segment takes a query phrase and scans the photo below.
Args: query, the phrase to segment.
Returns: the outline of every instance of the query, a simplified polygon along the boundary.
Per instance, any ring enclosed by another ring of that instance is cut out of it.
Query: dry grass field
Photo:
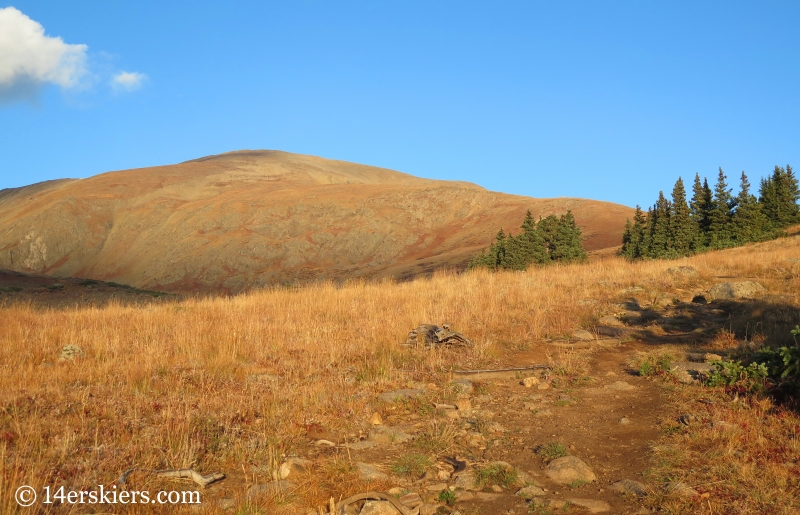
[[[383,481],[364,482],[355,472],[346,450],[319,452],[311,442],[321,437],[338,443],[355,440],[368,429],[371,415],[382,408],[375,398],[382,391],[424,385],[445,392],[453,370],[501,365],[508,353],[538,349],[546,339],[563,339],[579,328],[592,329],[600,316],[615,313],[631,287],[643,288],[635,294],[642,305],[666,294],[685,302],[726,277],[759,280],[770,292],[763,309],[746,320],[732,319],[727,326],[689,335],[678,343],[689,347],[707,343],[720,329],[734,331],[733,346],[745,338],[753,342],[784,338],[797,320],[799,275],[792,259],[800,258],[800,239],[792,238],[679,260],[631,263],[612,257],[583,264],[531,269],[523,273],[443,273],[410,282],[354,282],[341,285],[322,283],[295,289],[269,289],[232,297],[200,298],[138,306],[54,308],[7,302],[0,307],[0,513],[100,513],[82,505],[20,509],[13,498],[16,485],[59,486],[80,489],[115,482],[128,468],[175,469],[190,467],[203,473],[223,472],[229,477],[208,491],[225,487],[236,503],[232,513],[303,513],[355,492],[392,486]],[[684,409],[699,397],[716,400],[701,407],[713,421],[725,416],[745,429],[727,433],[717,429],[680,429],[674,420],[664,418],[664,436],[653,444],[649,477],[655,490],[640,505],[673,513],[795,513],[790,496],[798,496],[800,417],[764,398],[732,402],[724,393],[703,387],[665,383],[666,413]],[[410,349],[402,345],[408,331],[421,323],[448,323],[477,343],[473,349]],[[314,469],[296,482],[296,490],[247,500],[247,486],[272,481],[271,472],[287,455],[313,456]],[[677,476],[694,478],[701,498],[673,498],[657,492],[657,483]],[[169,483],[146,472],[133,473],[128,483],[139,488],[193,489],[192,483]],[[432,454],[452,448],[454,433],[436,424],[427,434]],[[688,282],[664,273],[668,266],[691,265],[701,276]],[[115,506],[113,513],[164,513],[180,507]],[[67,344],[80,345],[85,355],[73,361],[58,362],[59,351]],[[569,353],[549,353],[565,373],[581,364],[570,361]],[[217,513],[218,505],[204,502],[200,513]],[[664,332],[654,325],[647,333],[657,339]]]

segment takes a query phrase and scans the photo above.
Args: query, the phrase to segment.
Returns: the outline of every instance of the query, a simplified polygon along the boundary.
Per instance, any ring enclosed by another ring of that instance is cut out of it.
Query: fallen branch
[[[186,478],[190,479],[201,487],[205,487],[214,482],[224,479],[227,476],[223,473],[213,473],[204,476],[192,469],[180,469],[158,470],[138,468],[132,468],[122,473],[118,483],[125,484],[128,478],[133,472],[142,471],[153,473],[158,477],[181,478]]]
[[[367,492],[356,494],[341,501],[336,505],[336,512],[340,514],[344,513],[343,508],[350,504],[361,500],[376,499],[387,501],[391,503],[402,515],[413,515],[414,513],[403,505],[396,499],[392,496],[380,492],[371,491]]]

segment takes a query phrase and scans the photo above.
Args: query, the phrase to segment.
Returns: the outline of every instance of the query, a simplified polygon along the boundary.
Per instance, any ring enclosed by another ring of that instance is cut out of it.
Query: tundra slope
[[[277,151],[237,151],[172,165],[105,173],[81,180],[63,179],[0,192],[0,269],[58,277],[79,277],[118,282],[142,288],[180,292],[207,291],[235,292],[271,284],[365,277],[411,277],[444,267],[463,267],[471,255],[489,244],[500,226],[515,233],[528,208],[536,217],[563,213],[571,209],[583,231],[587,251],[617,245],[631,208],[606,202],[571,198],[537,199],[492,192],[471,183],[429,180],[381,168]]]

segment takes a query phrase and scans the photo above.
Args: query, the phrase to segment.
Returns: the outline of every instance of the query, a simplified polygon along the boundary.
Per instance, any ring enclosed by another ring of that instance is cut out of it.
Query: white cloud
[[[88,45],[78,44],[67,44],[59,37],[52,37],[45,35],[43,26],[13,7],[0,8],[0,101],[10,101],[22,99],[33,99],[44,84],[51,83],[64,88],[72,88],[78,85],[87,72],[86,62]]]
[[[125,72],[123,71],[114,76],[111,82],[113,88],[118,91],[124,90],[125,91],[133,91],[141,87],[142,83],[148,78],[145,74],[134,72]]]

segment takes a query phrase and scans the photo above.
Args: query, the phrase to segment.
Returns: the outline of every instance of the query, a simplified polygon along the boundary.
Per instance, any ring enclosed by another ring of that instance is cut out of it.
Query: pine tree
[[[800,214],[798,210],[797,202],[800,197],[800,190],[798,190],[798,182],[789,165],[786,169],[776,166],[771,177],[762,180],[761,184],[759,202],[767,219],[774,228],[784,228],[800,220]]]
[[[725,180],[726,176],[720,167],[709,214],[709,246],[713,248],[724,248],[732,245],[732,237],[730,225],[735,202]]]
[[[650,228],[649,257],[662,258],[670,256],[672,253],[670,237],[670,215],[671,207],[669,202],[665,197],[661,190],[657,202],[652,210],[652,215],[648,216],[648,224]]]
[[[546,246],[548,254],[548,258],[552,260],[553,259],[553,254],[554,246],[559,224],[559,218],[554,215],[550,215],[542,219],[540,219],[537,226]]]
[[[732,217],[731,233],[736,243],[740,245],[749,242],[759,241],[763,239],[768,229],[768,223],[756,198],[750,192],[750,184],[744,171],[743,170],[740,181],[740,191],[736,199],[737,208]]]
[[[711,193],[706,180],[701,183],[699,174],[696,174],[693,186],[693,195],[689,205],[691,218],[694,223],[694,238],[691,245],[692,252],[698,252],[703,250],[707,246],[708,218],[708,214],[710,207],[710,203]]]
[[[515,238],[518,244],[526,269],[529,264],[542,264],[549,260],[549,256],[545,240],[540,230],[537,226],[530,211],[527,211],[526,216],[521,227],[523,232]]]
[[[669,223],[669,230],[671,242],[671,247],[678,256],[685,256],[691,254],[692,245],[695,239],[696,225],[692,220],[689,206],[687,203],[685,190],[682,178],[678,178],[672,192],[672,199]]]
[[[645,218],[640,206],[637,204],[632,224],[630,219],[627,220],[623,236],[623,245],[620,252],[622,256],[632,260],[642,257],[642,248],[641,248],[645,223]]]
[[[577,225],[571,211],[566,211],[568,212],[560,217],[553,245],[553,251],[551,256],[554,260],[559,261],[570,262],[583,261],[587,259],[587,255],[583,247],[581,230]]]

